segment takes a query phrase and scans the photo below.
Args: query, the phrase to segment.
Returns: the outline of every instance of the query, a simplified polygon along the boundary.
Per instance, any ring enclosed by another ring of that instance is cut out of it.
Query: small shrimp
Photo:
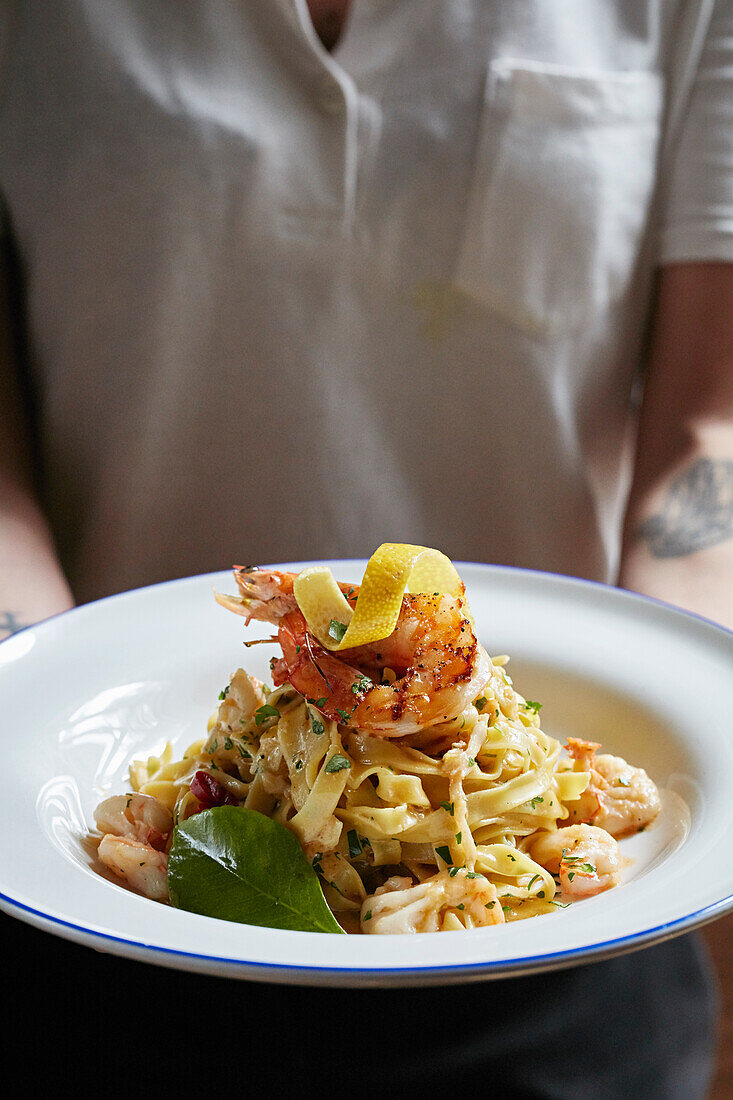
[[[661,808],[661,800],[656,786],[643,769],[629,766],[623,758],[608,754],[596,755],[601,744],[568,737],[567,749],[574,762],[573,767],[575,771],[589,771],[591,776],[588,788],[575,802],[567,804],[572,820],[585,822],[599,826],[615,837],[621,837],[638,831],[654,820]]]
[[[235,580],[240,592],[239,597],[214,592],[215,600],[222,606],[236,614],[244,616],[247,622],[254,620],[266,622],[277,625],[288,614],[298,609],[294,593],[294,583],[298,573],[261,569],[249,566],[235,566],[233,572]],[[351,604],[355,603],[360,587],[339,582],[339,589]]]
[[[467,927],[480,927],[504,923],[505,919],[495,886],[482,875],[462,873],[452,876],[446,870],[416,885],[408,877],[394,876],[362,902],[360,922],[362,932],[379,934],[396,933],[418,933],[439,931],[445,911],[459,910]]]
[[[530,857],[554,874],[559,874],[562,889],[570,899],[579,899],[595,895],[616,886],[621,865],[621,858],[617,843],[604,829],[585,824],[580,824],[562,828],[552,832],[542,832],[529,846]]]
[[[112,796],[100,803],[94,811],[94,818],[98,829],[103,833],[132,839],[158,849],[165,847],[168,836],[173,827],[173,818],[171,812],[164,804],[154,797],[137,793]]]
[[[107,834],[101,840],[98,850],[99,859],[118,877],[147,897],[159,901],[168,901],[167,870],[167,858],[166,854],[137,840],[122,836]]]
[[[399,737],[456,717],[480,692],[491,676],[491,659],[475,637],[459,598],[445,595],[406,594],[395,630],[385,640],[332,653],[322,648],[308,632],[301,611],[290,612],[281,622],[278,635],[284,657],[273,664],[273,681],[277,686],[287,681],[332,720],[383,737]],[[385,668],[391,669],[395,675],[393,682],[380,682]]]

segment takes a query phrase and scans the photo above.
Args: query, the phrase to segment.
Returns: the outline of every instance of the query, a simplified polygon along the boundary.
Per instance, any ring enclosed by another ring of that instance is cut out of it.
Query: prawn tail
[[[568,753],[573,759],[578,760],[587,757],[593,758],[596,752],[601,749],[601,744],[573,737],[568,737],[567,742],[566,749]]]
[[[249,606],[250,601],[243,597],[220,593],[214,590],[214,597],[217,603],[224,608],[238,615],[245,617],[247,621],[254,616]]]

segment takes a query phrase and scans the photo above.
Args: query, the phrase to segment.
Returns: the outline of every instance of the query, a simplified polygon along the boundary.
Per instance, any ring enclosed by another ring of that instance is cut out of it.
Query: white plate
[[[603,585],[517,569],[459,563],[481,639],[491,654],[510,653],[509,670],[520,693],[543,704],[543,728],[555,737],[586,736],[648,771],[664,791],[663,810],[655,825],[621,844],[631,861],[619,888],[545,916],[481,930],[408,936],[336,936],[265,929],[206,918],[146,900],[102,876],[84,839],[96,804],[104,794],[126,790],[129,759],[158,752],[169,739],[179,751],[199,737],[231,672],[241,665],[266,679],[271,647],[242,648],[243,637],[261,637],[262,625],[249,627],[214,603],[211,589],[234,590],[229,572],[166,583],[90,604],[19,633],[0,645],[0,748],[3,764],[0,834],[6,839],[0,874],[0,906],[9,913],[49,931],[94,948],[171,967],[251,979],[303,984],[374,985],[443,983],[522,974],[581,963],[628,951],[701,925],[733,908],[733,735],[733,634],[704,620]],[[329,562],[337,578],[359,582],[365,562]]]

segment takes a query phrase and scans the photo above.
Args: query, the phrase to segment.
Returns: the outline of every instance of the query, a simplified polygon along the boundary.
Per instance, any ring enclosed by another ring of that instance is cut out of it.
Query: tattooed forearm
[[[650,517],[638,528],[638,536],[647,540],[651,553],[658,558],[680,557],[717,545],[733,537],[733,461],[700,459],[673,481],[659,514]]]
[[[20,620],[13,611],[8,610],[0,611],[0,639],[10,636],[24,629],[30,624]]]

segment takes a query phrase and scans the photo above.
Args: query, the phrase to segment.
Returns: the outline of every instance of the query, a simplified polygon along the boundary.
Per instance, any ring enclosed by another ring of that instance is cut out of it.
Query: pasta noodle
[[[337,586],[322,570],[310,571],[308,595],[318,614],[321,636],[336,627],[330,651],[316,641],[293,597],[294,576],[248,569],[235,572],[243,597],[216,597],[235,612],[278,624],[283,657],[272,661],[274,689],[238,668],[225,688],[204,737],[174,761],[170,746],[159,756],[131,764],[130,779],[137,802],[122,806],[119,795],[102,804],[95,815],[113,871],[150,896],[165,896],[163,844],[169,844],[174,826],[204,809],[228,802],[269,816],[292,831],[320,878],[327,903],[345,931],[370,933],[466,930],[539,915],[617,885],[621,863],[614,837],[644,827],[659,811],[658,793],[646,774],[617,757],[596,756],[597,744],[570,738],[564,755],[561,743],[541,730],[539,705],[516,692],[503,654],[491,660],[476,639],[457,575],[436,552],[387,545],[387,558],[406,549],[408,563],[428,554],[422,568],[441,569],[454,591],[390,596],[397,625],[370,636],[368,618],[359,620],[360,646],[334,653],[347,627],[314,600],[320,585],[346,619],[358,598],[355,587]],[[139,854],[144,843],[152,854],[149,867]]]
[[[289,825],[321,876],[327,900],[348,931],[367,930],[358,919],[365,899],[402,869],[421,884],[440,874],[472,885],[484,876],[494,886],[504,919],[517,919],[552,911],[558,887],[552,874],[528,855],[525,841],[540,829],[554,829],[569,818],[568,804],[586,789],[590,773],[558,770],[562,745],[542,731],[536,709],[517,694],[502,662],[492,662],[491,678],[479,697],[455,719],[432,728],[420,736],[426,747],[376,737],[329,721],[288,684],[269,692],[240,668],[234,675],[209,726],[209,737],[190,746],[179,761],[172,761],[169,747],[161,758],[131,765],[132,789],[160,800],[173,811],[174,821],[184,820],[198,805],[189,788],[195,772],[206,771],[242,804]],[[441,929],[470,928],[481,922],[458,900],[440,911]]]

